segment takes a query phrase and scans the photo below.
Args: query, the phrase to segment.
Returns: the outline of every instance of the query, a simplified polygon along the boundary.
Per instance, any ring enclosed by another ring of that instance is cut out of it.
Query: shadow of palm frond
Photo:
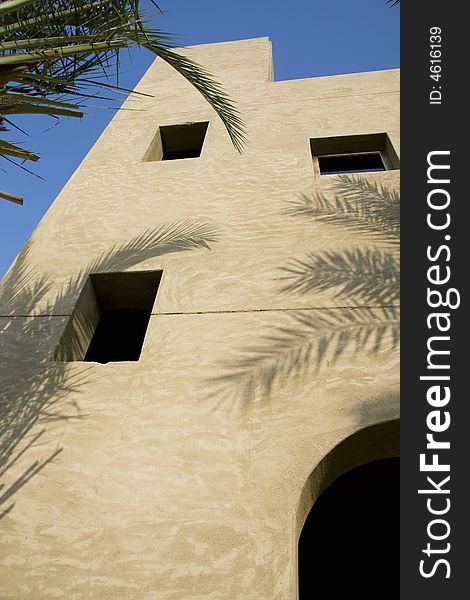
[[[389,304],[399,300],[399,260],[396,252],[372,247],[310,253],[305,259],[293,259],[291,263],[280,269],[286,274],[280,279],[285,282],[280,292],[293,292],[302,294],[318,291],[336,290],[335,298],[341,298],[346,302],[356,304]],[[290,203],[288,214],[305,216],[359,233],[367,238],[395,245],[399,243],[400,221],[400,199],[397,191],[387,189],[382,183],[357,176],[341,175],[332,180],[333,189],[337,194],[332,198],[319,194],[309,197],[302,195],[298,201]]]
[[[21,364],[21,379],[14,387],[8,375],[18,371],[18,363],[12,359],[9,348],[5,342],[6,335],[11,326],[11,319],[2,318],[0,325],[0,346],[2,350],[2,364],[5,374],[0,395],[0,481],[11,467],[43,436],[44,429],[26,441],[34,425],[47,417],[51,406],[50,394],[53,389],[57,402],[64,388],[63,373],[43,365],[36,365],[27,354]],[[0,288],[0,304],[8,307],[8,313],[14,313],[16,307],[24,314],[29,314],[51,289],[52,284],[48,277],[38,276],[36,268],[28,266],[31,243],[29,240],[4,279]],[[14,502],[1,512],[1,507],[34,476],[38,473],[60,453],[60,449],[56,449],[46,460],[32,462],[10,485],[0,483],[0,519],[10,513],[14,506]],[[21,332],[27,337],[34,335],[29,324],[25,324]],[[24,448],[19,448],[24,440]]]
[[[259,344],[242,348],[237,351],[238,358],[219,364],[225,373],[210,380],[216,389],[212,395],[221,401],[240,402],[243,409],[256,402],[256,398],[260,401],[267,400],[275,389],[280,389],[289,381],[305,375],[310,372],[314,375],[324,366],[334,366],[347,352],[353,360],[360,355],[365,356],[394,350],[399,344],[399,311],[395,306],[377,309],[358,308],[315,310],[308,314],[304,312],[296,312],[291,317],[293,325],[274,328],[272,333],[261,338]]]
[[[295,216],[304,216],[313,218],[317,220],[347,228],[356,233],[367,236],[371,239],[377,238],[382,241],[397,244],[399,240],[400,228],[400,199],[398,191],[389,189],[379,182],[358,176],[338,175],[332,182],[334,197],[319,193],[309,196],[302,193],[297,200],[290,201],[285,213]]]
[[[29,311],[48,293],[51,288],[51,283],[48,277],[44,276],[38,276],[36,268],[28,266],[28,260],[31,247],[31,242],[29,239],[24,246],[22,252],[13,264],[10,270],[8,271],[0,285],[0,305],[5,306],[9,305],[12,307],[24,307]]]
[[[44,439],[45,427],[38,434],[35,430],[38,425],[52,421],[81,417],[79,407],[74,404],[72,414],[66,414],[64,404],[71,406],[70,397],[87,383],[90,370],[80,367],[77,374],[70,368],[68,363],[52,362],[51,357],[54,349],[48,347],[47,358],[35,358],[35,344],[39,337],[37,323],[43,332],[49,333],[57,329],[59,317],[53,315],[62,313],[59,307],[72,307],[90,273],[127,269],[145,260],[171,253],[199,249],[210,249],[210,243],[218,241],[216,229],[212,224],[187,220],[171,223],[145,232],[119,246],[115,246],[94,260],[63,286],[52,300],[47,301],[39,312],[38,306],[53,287],[48,277],[38,276],[35,267],[30,265],[30,241],[25,247],[3,280],[0,292],[0,302],[11,316],[0,320],[0,332],[3,379],[0,395],[0,480],[4,479],[8,471],[35,446]],[[43,460],[35,460],[9,483],[0,483],[0,519],[13,511],[15,502],[11,502],[11,497],[32,478],[54,461],[62,449],[57,448]],[[40,319],[28,318],[34,314],[41,314]],[[9,502],[2,512],[1,507]]]
[[[336,289],[335,298],[342,298],[359,303],[364,302],[370,304],[388,304],[398,301],[400,289],[400,279],[399,262],[391,253],[376,248],[364,249],[355,248],[341,252],[335,251],[328,251],[317,253],[311,253],[303,260],[295,259],[286,266],[280,269],[287,274],[282,279],[286,282],[280,291],[303,294]]]
[[[216,229],[211,223],[200,223],[190,220],[186,220],[163,225],[155,229],[150,229],[142,234],[135,237],[119,247],[115,246],[97,259],[87,267],[86,272],[111,270],[116,267],[123,270],[145,260],[170,253],[192,250],[200,248],[210,249],[209,243],[216,242],[218,238]]]
[[[253,403],[256,397],[268,398],[274,388],[279,387],[312,368],[315,373],[327,365],[334,365],[346,352],[356,357],[362,352],[369,355],[396,348],[399,340],[399,326],[398,309],[392,305],[399,299],[399,264],[395,246],[399,243],[400,217],[400,201],[398,192],[388,189],[381,183],[361,176],[339,175],[329,181],[334,191],[330,196],[318,193],[311,196],[301,195],[298,200],[289,203],[287,215],[306,217],[361,235],[361,240],[376,241],[392,245],[392,251],[371,247],[355,247],[343,250],[327,250],[309,253],[304,259],[294,259],[280,270],[283,271],[281,292],[303,294],[332,290],[343,306],[315,310],[309,315],[297,313],[292,328],[280,327],[273,330],[272,334],[261,339],[261,343],[240,349],[237,353],[239,358],[221,365],[225,374],[211,380],[216,385],[218,398],[235,400],[240,397],[244,406]]]
[[[48,302],[41,313],[48,314],[62,312],[61,306],[67,307],[71,300],[75,300],[82,288],[88,275],[95,272],[106,272],[116,270],[126,270],[141,262],[171,253],[201,249],[210,249],[210,244],[218,241],[217,229],[211,224],[185,220],[163,225],[154,229],[150,229],[119,246],[114,246],[90,263],[63,286],[52,302]]]

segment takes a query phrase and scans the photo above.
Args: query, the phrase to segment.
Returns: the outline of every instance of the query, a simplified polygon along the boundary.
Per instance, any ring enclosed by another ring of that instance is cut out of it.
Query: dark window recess
[[[85,284],[55,354],[55,359],[62,361],[87,361],[104,363],[122,361],[139,361],[144,339],[161,278],[162,271],[141,272],[109,273],[91,274]]]
[[[165,152],[163,156],[162,160],[170,160],[190,158],[196,158],[200,156],[201,149],[192,149],[190,148],[185,150],[174,150]]]
[[[349,173],[354,172],[386,171],[380,152],[371,152],[369,153],[361,153],[338,155],[327,155],[318,157],[320,172],[322,174]]]
[[[299,540],[299,600],[309,600],[317,595],[319,576],[328,584],[328,597],[336,599],[359,597],[364,600],[395,600],[399,598],[399,458],[378,460],[356,468],[339,477],[321,494],[308,515]]]
[[[353,173],[372,172],[399,169],[399,159],[386,132],[385,133],[343,136],[323,138],[315,138],[310,140],[311,152],[314,166],[314,170],[317,175],[326,175],[344,173]]]
[[[208,121],[178,125],[160,126],[145,155],[143,160],[147,162],[151,161],[170,160],[192,158],[198,158],[201,154],[208,126]]]
[[[87,352],[84,358],[85,361],[98,362],[102,363],[122,361],[137,361],[140,357],[143,342],[151,314],[151,310],[125,309],[109,309],[103,311]]]
[[[201,153],[208,125],[208,122],[203,122],[180,125],[166,126],[160,127],[160,132],[162,144],[163,154],[162,160],[168,160],[199,157]]]

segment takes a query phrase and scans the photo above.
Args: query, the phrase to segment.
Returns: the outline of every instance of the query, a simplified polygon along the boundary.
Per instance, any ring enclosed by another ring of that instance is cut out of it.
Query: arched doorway
[[[298,546],[299,580],[299,600],[306,600],[317,597],[319,588],[327,589],[329,598],[358,597],[364,600],[372,599],[395,600],[399,597],[399,459],[395,457],[375,460],[349,470],[341,475],[323,490],[310,511],[303,527]]]

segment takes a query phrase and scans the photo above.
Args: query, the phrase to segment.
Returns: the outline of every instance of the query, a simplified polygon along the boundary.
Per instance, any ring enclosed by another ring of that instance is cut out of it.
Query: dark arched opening
[[[385,458],[354,468],[338,478],[321,494],[311,510],[303,527],[299,542],[299,599],[306,600],[317,597],[319,589],[327,589],[329,598],[357,597],[363,600],[373,599],[390,600],[399,598],[399,458]]]

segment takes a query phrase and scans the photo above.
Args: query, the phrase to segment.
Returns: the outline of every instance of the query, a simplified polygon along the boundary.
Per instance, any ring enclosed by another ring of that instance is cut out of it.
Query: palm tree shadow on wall
[[[210,380],[215,387],[214,396],[222,402],[240,403],[243,410],[258,399],[267,401],[275,389],[279,389],[292,380],[309,372],[315,375],[325,367],[337,364],[346,354],[354,360],[395,350],[399,343],[399,257],[400,201],[398,193],[377,182],[358,176],[340,175],[331,180],[333,195],[315,193],[309,196],[302,194],[295,200],[288,203],[285,213],[291,217],[313,220],[343,231],[346,229],[362,242],[347,249],[312,252],[301,258],[296,258],[280,268],[279,289],[280,294],[308,297],[319,292],[330,292],[337,303],[335,307],[323,307],[290,311],[287,324],[275,327],[255,344],[238,349],[235,358],[219,364],[224,373]]]
[[[47,425],[51,421],[82,418],[79,407],[71,404],[67,397],[76,392],[91,380],[93,368],[80,368],[77,376],[68,363],[52,362],[53,348],[47,347],[47,359],[38,346],[43,333],[51,332],[57,328],[57,321],[63,313],[63,307],[70,307],[76,300],[89,274],[93,272],[122,271],[143,261],[170,253],[200,249],[210,249],[210,243],[217,241],[217,233],[214,225],[193,221],[179,221],[149,230],[119,246],[115,246],[97,258],[75,276],[69,279],[51,302],[45,299],[52,288],[52,281],[46,276],[38,276],[35,268],[30,266],[30,245],[29,241],[3,281],[0,291],[0,303],[8,306],[12,318],[2,318],[0,326],[0,338],[2,342],[2,369],[4,373],[2,388],[0,395],[0,519],[13,510],[15,502],[11,502],[12,496],[56,458],[63,448],[57,448],[43,460],[33,460],[11,483],[1,483],[8,471],[35,446],[42,441]],[[37,318],[23,318],[33,314]]]

